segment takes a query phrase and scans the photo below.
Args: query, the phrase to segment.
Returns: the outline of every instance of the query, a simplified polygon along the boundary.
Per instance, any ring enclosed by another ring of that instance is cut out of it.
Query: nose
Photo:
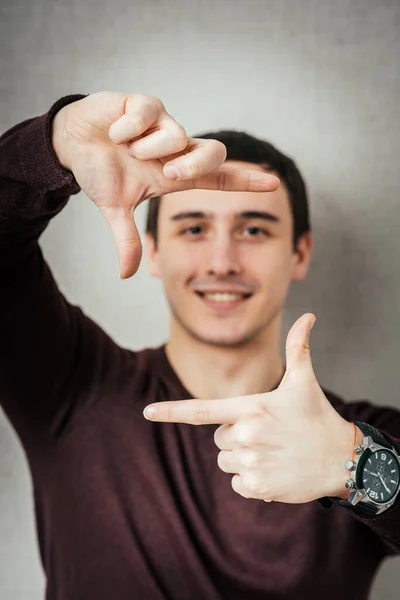
[[[238,254],[238,250],[233,240],[227,236],[218,236],[210,246],[210,250],[209,263],[207,271],[209,276],[220,277],[224,277],[238,275],[241,271]]]

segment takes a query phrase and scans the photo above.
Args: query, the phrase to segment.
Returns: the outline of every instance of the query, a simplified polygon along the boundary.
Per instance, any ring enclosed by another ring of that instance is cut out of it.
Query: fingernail
[[[150,420],[156,417],[156,408],[153,406],[148,406],[144,409],[143,413],[145,418],[149,420]]]
[[[164,167],[164,173],[166,177],[172,180],[176,180],[179,179],[179,173],[175,166],[172,165],[168,165]]]

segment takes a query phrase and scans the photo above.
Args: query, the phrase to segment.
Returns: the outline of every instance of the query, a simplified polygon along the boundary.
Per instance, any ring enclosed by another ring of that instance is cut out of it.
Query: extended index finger
[[[277,190],[280,184],[280,180],[275,176],[266,172],[262,172],[255,169],[250,169],[223,164],[223,165],[211,172],[205,176],[198,179],[193,182],[193,187],[197,189],[217,189],[223,191],[240,191],[263,192],[269,192]]]
[[[229,399],[205,400],[190,400],[161,402],[147,406],[144,410],[144,415],[146,419],[159,422],[184,423],[194,425],[215,424],[233,424],[247,412],[246,402],[239,398],[233,398]]]

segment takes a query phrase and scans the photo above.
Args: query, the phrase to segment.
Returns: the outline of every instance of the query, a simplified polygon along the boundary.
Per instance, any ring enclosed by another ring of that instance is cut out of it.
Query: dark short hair
[[[218,131],[198,135],[194,137],[220,140],[227,148],[227,160],[232,160],[253,163],[264,166],[266,170],[275,172],[284,183],[287,189],[294,223],[293,232],[293,242],[295,250],[300,236],[311,230],[307,192],[305,182],[294,161],[274,147],[271,143],[257,138],[244,132],[232,131]],[[149,202],[146,230],[157,243],[158,219],[161,197],[153,197]]]

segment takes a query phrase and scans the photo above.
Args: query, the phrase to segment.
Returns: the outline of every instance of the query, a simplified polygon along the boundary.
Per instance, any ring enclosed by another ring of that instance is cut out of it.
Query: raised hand
[[[216,189],[234,191],[274,191],[279,185],[279,180],[274,176],[254,170],[234,168],[222,164],[227,156],[225,146],[218,141],[188,138],[183,127],[168,114],[160,100],[149,96],[111,92],[99,92],[66,106],[55,116],[53,124],[53,146],[61,164],[73,173],[78,183],[86,194],[99,208],[112,229],[116,241],[120,265],[120,273],[123,278],[131,276],[139,266],[142,250],[139,236],[133,217],[133,211],[139,203],[154,196],[193,188]]]
[[[286,347],[286,371],[280,386],[273,392],[219,400],[188,400],[157,403],[146,407],[144,414],[149,420],[190,424],[194,425],[217,424],[222,425],[215,431],[215,442],[219,449],[218,463],[222,471],[233,474],[232,488],[243,497],[290,503],[305,503],[324,496],[348,497],[344,484],[349,475],[344,466],[352,454],[354,429],[352,425],[341,417],[327,399],[317,381],[312,366],[309,344],[309,335],[315,320],[314,315],[306,314],[297,321],[289,332]],[[360,442],[363,435],[358,431]]]

